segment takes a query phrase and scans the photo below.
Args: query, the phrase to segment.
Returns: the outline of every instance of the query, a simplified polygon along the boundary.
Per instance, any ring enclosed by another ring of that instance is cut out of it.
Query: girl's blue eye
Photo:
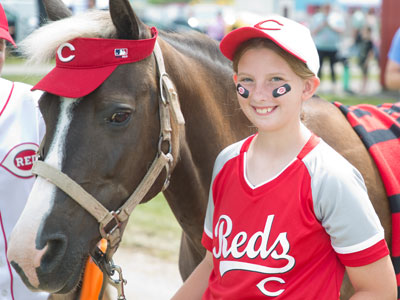
[[[279,77],[274,77],[270,80],[274,82],[280,81],[283,79]]]

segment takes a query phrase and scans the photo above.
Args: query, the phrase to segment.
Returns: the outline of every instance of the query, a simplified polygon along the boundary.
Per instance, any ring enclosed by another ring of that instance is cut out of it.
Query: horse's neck
[[[165,57],[167,70],[177,89],[180,105],[186,121],[186,140],[191,151],[199,152],[197,144],[201,145],[201,153],[207,152],[215,155],[215,149],[220,149],[237,140],[251,134],[250,123],[240,110],[232,77],[233,73],[228,60],[223,57],[219,50],[217,44],[206,37],[190,42],[185,46],[183,42],[179,42],[179,47],[175,48],[169,44],[164,43],[169,54]]]
[[[218,153],[226,146],[250,134],[249,124],[239,108],[232,80],[232,74],[229,64],[219,57],[211,58],[203,51],[192,49],[192,53],[179,51],[167,45],[168,54],[165,58],[167,66],[167,71],[176,86],[182,111],[185,118],[185,137],[181,143],[179,162],[173,172],[170,186],[165,195],[184,231],[192,238],[200,242],[209,189],[214,161]]]

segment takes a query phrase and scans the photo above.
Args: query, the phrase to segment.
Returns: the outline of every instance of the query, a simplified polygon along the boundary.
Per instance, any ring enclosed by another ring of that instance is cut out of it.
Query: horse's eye
[[[130,112],[116,112],[111,116],[110,121],[112,123],[122,123],[128,120],[130,116]]]

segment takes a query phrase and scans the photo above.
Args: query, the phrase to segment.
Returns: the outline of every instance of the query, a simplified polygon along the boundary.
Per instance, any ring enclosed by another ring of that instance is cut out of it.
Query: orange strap
[[[103,274],[102,272],[93,261],[91,257],[87,261],[85,271],[83,276],[81,292],[80,296],[80,300],[98,300],[99,295],[102,287],[103,281]],[[107,246],[107,241],[103,238],[99,243],[99,248],[105,253]]]

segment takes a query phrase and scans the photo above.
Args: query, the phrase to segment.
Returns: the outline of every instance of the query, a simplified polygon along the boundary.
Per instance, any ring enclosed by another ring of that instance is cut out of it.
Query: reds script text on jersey
[[[344,266],[359,266],[371,263],[389,254],[380,222],[369,200],[363,180],[359,172],[341,156],[318,137],[312,134],[310,139],[297,157],[276,177],[255,187],[246,179],[246,153],[254,136],[232,145],[221,152],[215,163],[202,242],[206,249],[213,253],[214,268],[210,276],[209,285],[202,299],[267,299],[338,300],[344,273]]]
[[[31,86],[21,83],[16,83],[0,78],[0,223],[1,227],[0,248],[0,300],[40,300],[48,298],[48,294],[31,292],[23,283],[19,276],[10,265],[6,256],[8,238],[24,207],[35,178],[31,172],[32,164],[36,157],[36,152],[44,133],[44,123],[38,109],[37,101],[42,92],[30,92]]]

